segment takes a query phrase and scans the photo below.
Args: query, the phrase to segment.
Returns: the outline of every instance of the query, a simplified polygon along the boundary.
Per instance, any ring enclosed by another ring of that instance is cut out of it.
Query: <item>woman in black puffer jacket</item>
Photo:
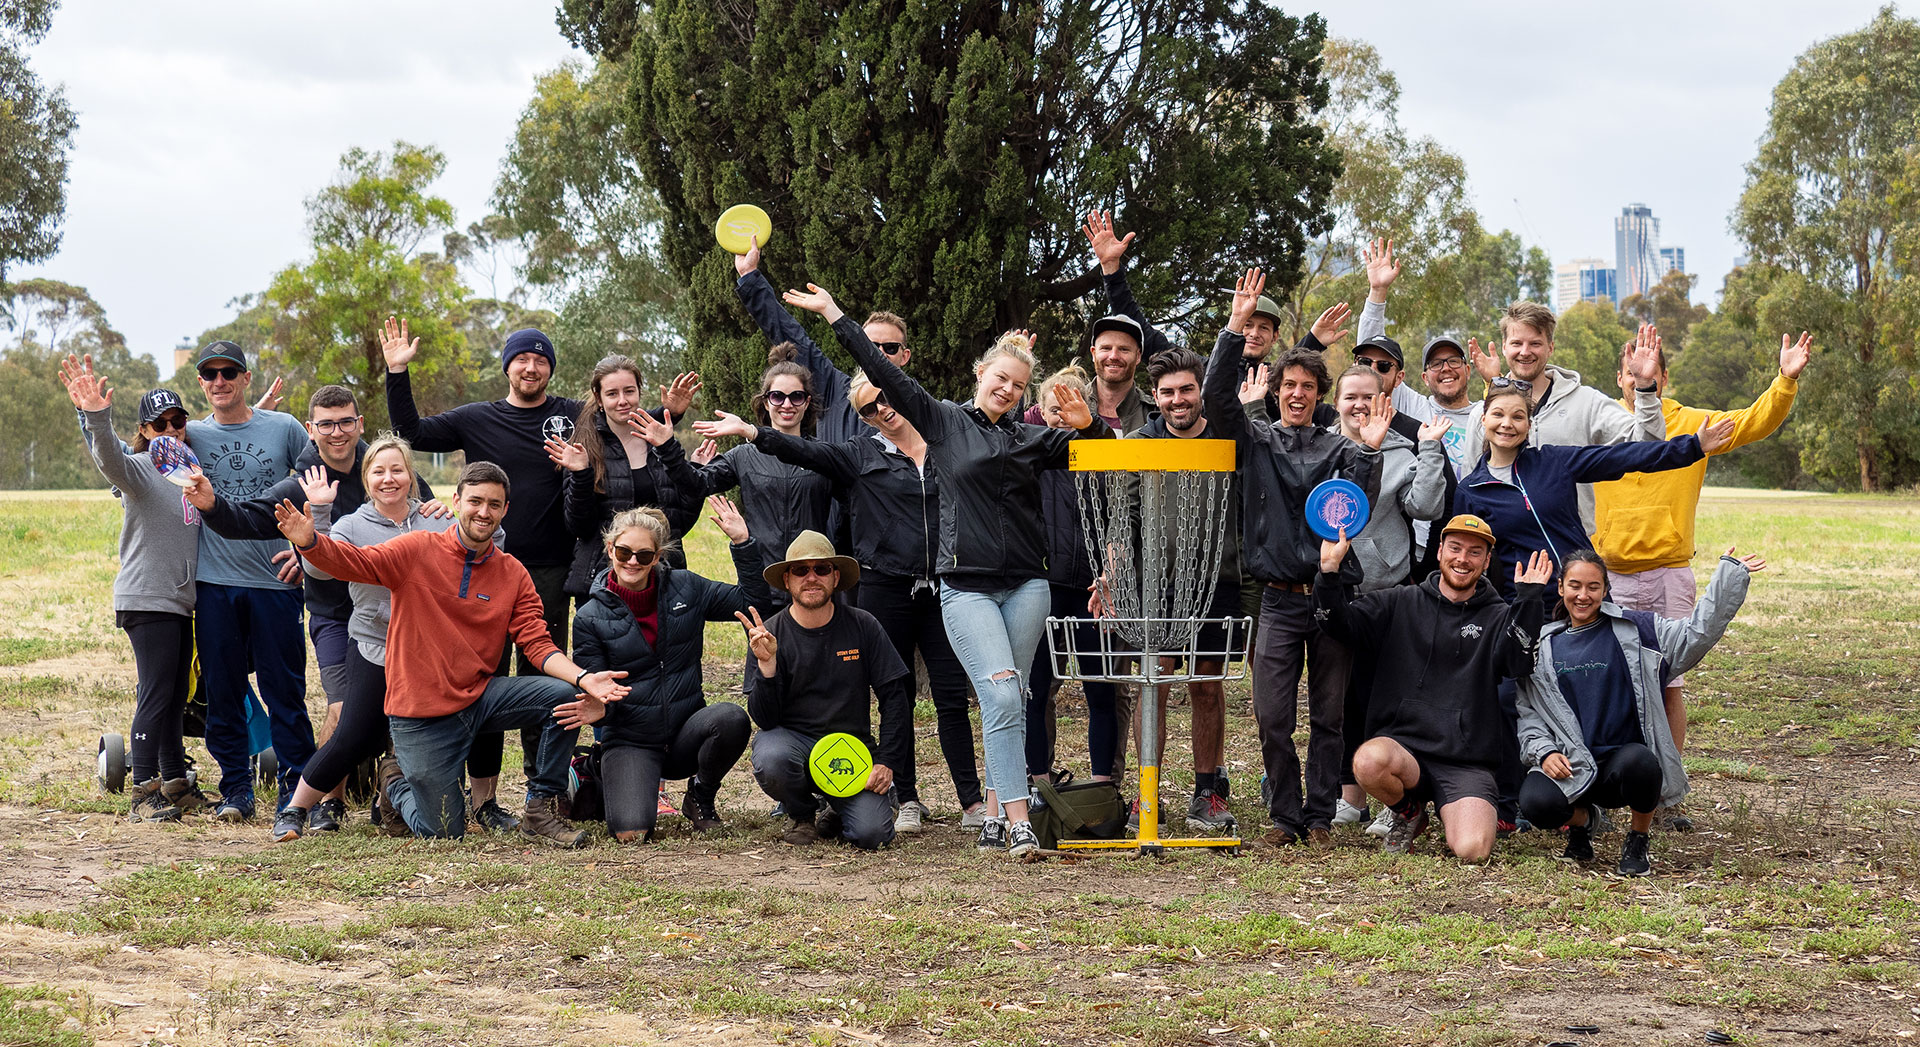
[[[721,827],[713,803],[720,781],[743,754],[752,728],[744,707],[731,703],[706,704],[702,687],[704,623],[731,620],[751,605],[765,609],[771,600],[761,573],[761,553],[737,510],[722,497],[709,499],[716,523],[727,535],[741,586],[714,581],[662,561],[672,545],[666,514],[646,506],[618,513],[603,534],[610,567],[596,577],[590,597],[580,606],[574,621],[574,660],[585,669],[625,671],[629,695],[616,703],[602,703],[584,695],[555,710],[564,727],[602,723],[602,781],[608,830],[620,841],[647,840],[654,828],[661,780],[689,779],[682,810],[697,831]]]

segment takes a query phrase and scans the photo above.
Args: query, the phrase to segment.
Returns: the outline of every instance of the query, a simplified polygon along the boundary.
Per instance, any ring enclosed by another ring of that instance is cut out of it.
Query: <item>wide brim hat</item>
[[[769,565],[763,569],[763,577],[768,585],[777,589],[784,588],[784,577],[789,567],[796,563],[825,560],[833,563],[839,569],[839,582],[835,589],[835,593],[843,591],[858,583],[861,568],[855,558],[838,555],[829,539],[822,533],[811,530],[802,530],[788,546],[783,560]]]

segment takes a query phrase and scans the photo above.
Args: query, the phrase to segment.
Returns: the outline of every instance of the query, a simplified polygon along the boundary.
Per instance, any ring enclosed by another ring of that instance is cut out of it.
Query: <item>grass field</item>
[[[1920,501],[1713,491],[1701,506],[1701,569],[1733,542],[1771,561],[1721,647],[1689,678],[1693,835],[1656,835],[1654,877],[1630,882],[1558,862],[1558,838],[1538,832],[1503,841],[1486,867],[1461,868],[1430,841],[1397,861],[1352,829],[1332,855],[1252,849],[1240,856],[1055,859],[1025,866],[981,858],[952,826],[956,814],[925,704],[917,721],[922,783],[943,825],[877,854],[784,847],[748,774],[737,770],[720,793],[727,834],[698,840],[669,818],[661,843],[563,854],[492,836],[441,845],[376,837],[360,816],[339,836],[271,846],[264,825],[131,826],[90,780],[96,736],[127,727],[132,661],[109,609],[119,505],[103,494],[0,497],[0,1044],[487,1043],[877,1044],[944,1041],[1031,1044],[1699,1044],[1713,1030],[1753,1044],[1908,1043],[1920,1028],[1920,645]],[[1258,756],[1243,683],[1229,687],[1229,760],[1241,824],[1258,836]],[[732,701],[742,647],[735,627],[709,630],[709,697]],[[1062,701],[1062,762],[1084,767],[1084,709],[1071,689]],[[706,573],[730,575],[717,533],[703,523],[689,552]],[[1165,794],[1176,809],[1191,781],[1176,758]],[[1172,752],[1185,752],[1184,710],[1174,710]]]

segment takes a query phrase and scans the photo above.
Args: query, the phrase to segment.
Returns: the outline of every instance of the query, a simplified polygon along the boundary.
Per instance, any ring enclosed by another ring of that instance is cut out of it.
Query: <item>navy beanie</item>
[[[542,332],[536,329],[529,328],[515,331],[509,335],[502,350],[501,363],[504,372],[515,357],[523,353],[531,352],[545,357],[551,371],[557,370],[557,359],[550,339]]]

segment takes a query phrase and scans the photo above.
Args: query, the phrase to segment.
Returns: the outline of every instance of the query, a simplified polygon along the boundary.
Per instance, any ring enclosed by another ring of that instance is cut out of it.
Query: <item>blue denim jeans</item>
[[[1001,802],[1024,800],[1029,793],[1025,769],[1027,680],[1052,602],[1046,579],[1031,579],[1013,588],[992,592],[970,592],[943,586],[940,591],[942,612],[951,644],[971,682],[981,706],[983,747],[986,759],[986,789],[994,791]],[[1016,674],[996,680],[994,675],[1008,672]]]
[[[305,644],[302,634],[303,596],[299,589],[254,588],[201,582],[197,584],[195,636],[207,705],[205,742],[221,772],[220,792],[224,798],[252,797],[254,785],[248,757],[252,754],[246,711],[249,668],[258,682],[258,692],[269,714],[272,745],[279,765],[278,782],[281,799],[288,797],[316,746],[305,702]]]
[[[391,786],[388,797],[417,836],[462,838],[467,824],[467,807],[462,791],[462,769],[477,735],[516,729],[538,733],[539,742],[534,775],[528,780],[528,799],[563,795],[567,784],[568,766],[579,731],[562,729],[552,715],[553,708],[572,700],[576,689],[568,683],[548,676],[491,677],[482,695],[467,708],[448,715],[424,718],[389,716],[393,750],[406,777]]]

